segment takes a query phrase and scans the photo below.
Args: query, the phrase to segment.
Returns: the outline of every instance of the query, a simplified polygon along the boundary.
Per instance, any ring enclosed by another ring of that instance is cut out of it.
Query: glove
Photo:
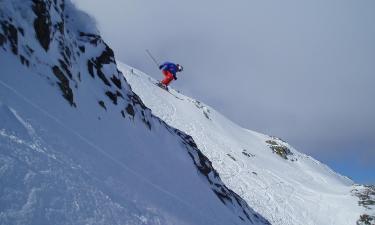
[[[163,67],[163,65],[160,65],[159,68],[160,71]]]

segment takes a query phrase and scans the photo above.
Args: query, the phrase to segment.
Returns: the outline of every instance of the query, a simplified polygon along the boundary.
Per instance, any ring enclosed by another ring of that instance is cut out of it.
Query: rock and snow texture
[[[0,210],[0,225],[25,224],[45,225],[73,224],[127,224],[132,225],[141,224],[160,225],[191,224],[214,225],[243,224],[268,225],[268,221],[249,207],[243,199],[224,184],[208,158],[202,154],[191,137],[155,117],[132,90],[117,67],[113,52],[102,40],[91,20],[86,14],[77,10],[68,0],[0,0]]]
[[[120,68],[133,90],[152,111],[157,116],[170,125],[191,135],[204,155],[208,157],[226,185],[242,197],[254,209],[275,225],[355,225],[359,219],[366,215],[373,213],[359,204],[359,196],[352,191],[361,186],[355,186],[351,180],[336,173],[323,164],[306,155],[300,153],[282,140],[242,128],[230,121],[210,107],[196,100],[185,96],[171,88],[169,93],[155,85],[156,81],[144,73],[122,64]]]
[[[354,189],[352,191],[353,194],[359,198],[359,205],[364,207],[365,208],[365,212],[361,215],[359,221],[356,223],[359,225],[374,225],[375,223],[375,186],[373,185],[356,185]]]
[[[66,0],[0,0],[0,225],[19,224],[104,224],[149,224],[153,225],[184,224],[220,225],[241,224],[334,224],[354,224],[360,218],[359,224],[368,224],[373,222],[374,187],[353,186],[351,181],[336,174],[324,165],[298,152],[281,140],[240,128],[206,105],[180,94],[173,90],[169,93],[153,85],[151,78],[124,65],[122,69],[132,89],[117,66],[113,52],[102,40],[90,18]]]

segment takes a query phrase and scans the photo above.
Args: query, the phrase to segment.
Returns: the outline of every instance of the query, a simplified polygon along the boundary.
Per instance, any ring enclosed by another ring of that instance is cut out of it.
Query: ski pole
[[[158,68],[160,64],[156,61],[158,60],[156,60],[148,49],[146,49],[146,52],[152,60],[157,66]]]

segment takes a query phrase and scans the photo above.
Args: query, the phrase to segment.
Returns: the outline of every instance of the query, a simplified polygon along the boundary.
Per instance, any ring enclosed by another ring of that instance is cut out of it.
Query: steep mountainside
[[[164,224],[269,224],[261,215],[257,213],[238,195],[225,185],[207,157],[200,151],[192,138],[183,132],[171,127],[153,115],[132,90],[117,67],[113,52],[102,40],[91,19],[84,13],[77,10],[68,0],[0,0],[0,7],[0,224]]]
[[[185,132],[193,137],[202,153],[207,156],[225,184],[237,193],[252,207],[268,219],[274,225],[313,225],[322,224],[337,225],[374,224],[375,218],[372,188],[353,184],[351,180],[336,173],[325,165],[310,157],[297,151],[287,143],[280,139],[245,129],[233,123],[210,107],[198,101],[183,95],[177,91],[172,89],[168,92],[154,85],[156,81],[142,72],[121,64],[121,69],[132,88],[152,111],[156,115],[172,126]]]

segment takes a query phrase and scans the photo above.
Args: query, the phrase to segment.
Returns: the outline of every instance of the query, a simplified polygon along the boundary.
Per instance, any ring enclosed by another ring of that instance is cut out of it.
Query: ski
[[[178,97],[178,96],[175,95],[170,92],[168,87],[164,85],[159,82],[154,84],[164,90],[170,94],[174,97],[180,100],[184,100],[183,99]]]

